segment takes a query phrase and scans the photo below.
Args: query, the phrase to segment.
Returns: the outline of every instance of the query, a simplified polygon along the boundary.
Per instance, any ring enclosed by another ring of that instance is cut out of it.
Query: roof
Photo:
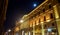
[[[39,5],[33,10],[28,14],[26,15],[28,16],[23,16],[22,19],[26,20],[24,19],[28,19],[37,12],[35,11],[41,8],[41,6],[42,6],[49,0],[45,0],[44,2]]]

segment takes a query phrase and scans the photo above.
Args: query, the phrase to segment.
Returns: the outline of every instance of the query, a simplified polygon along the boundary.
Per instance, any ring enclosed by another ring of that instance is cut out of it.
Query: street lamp
[[[11,30],[10,28],[7,32],[8,35],[10,35]]]
[[[20,23],[24,22],[22,21],[24,20],[20,20]]]
[[[8,31],[9,32],[11,32],[10,28]]]

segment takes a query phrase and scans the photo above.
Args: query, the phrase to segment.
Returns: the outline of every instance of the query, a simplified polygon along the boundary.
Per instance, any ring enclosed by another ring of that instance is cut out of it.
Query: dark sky
[[[9,0],[7,11],[5,25],[4,23],[5,29],[8,29],[14,27],[16,21],[19,21],[21,17],[25,14],[27,14],[35,8],[33,5],[34,3],[38,5],[37,6],[43,2],[45,0]]]

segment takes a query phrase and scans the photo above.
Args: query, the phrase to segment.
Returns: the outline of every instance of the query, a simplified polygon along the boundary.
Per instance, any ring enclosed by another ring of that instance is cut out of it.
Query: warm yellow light
[[[33,26],[35,26],[35,22],[33,22]]]
[[[24,20],[20,20],[21,24],[23,21]]]
[[[30,25],[31,28],[33,26],[31,22]]]
[[[35,24],[32,25],[35,26]]]
[[[32,25],[29,26],[32,27]]]
[[[18,27],[14,30],[19,31],[19,28]]]
[[[55,34],[53,31],[52,34]]]
[[[45,22],[50,22],[50,20],[48,20]]]
[[[35,24],[38,25],[40,23]]]
[[[38,29],[36,29],[35,33],[39,33],[42,32]]]
[[[45,22],[40,22],[43,23]]]

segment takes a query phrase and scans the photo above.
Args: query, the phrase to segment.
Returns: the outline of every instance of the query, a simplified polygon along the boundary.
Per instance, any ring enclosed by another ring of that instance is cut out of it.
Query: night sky
[[[20,20],[23,15],[26,14],[27,14],[32,11],[35,7],[34,8],[33,4],[37,4],[37,6],[36,7],[44,1],[45,0],[9,0],[7,11],[5,25],[4,23],[5,30],[12,28],[15,26],[15,22]]]

